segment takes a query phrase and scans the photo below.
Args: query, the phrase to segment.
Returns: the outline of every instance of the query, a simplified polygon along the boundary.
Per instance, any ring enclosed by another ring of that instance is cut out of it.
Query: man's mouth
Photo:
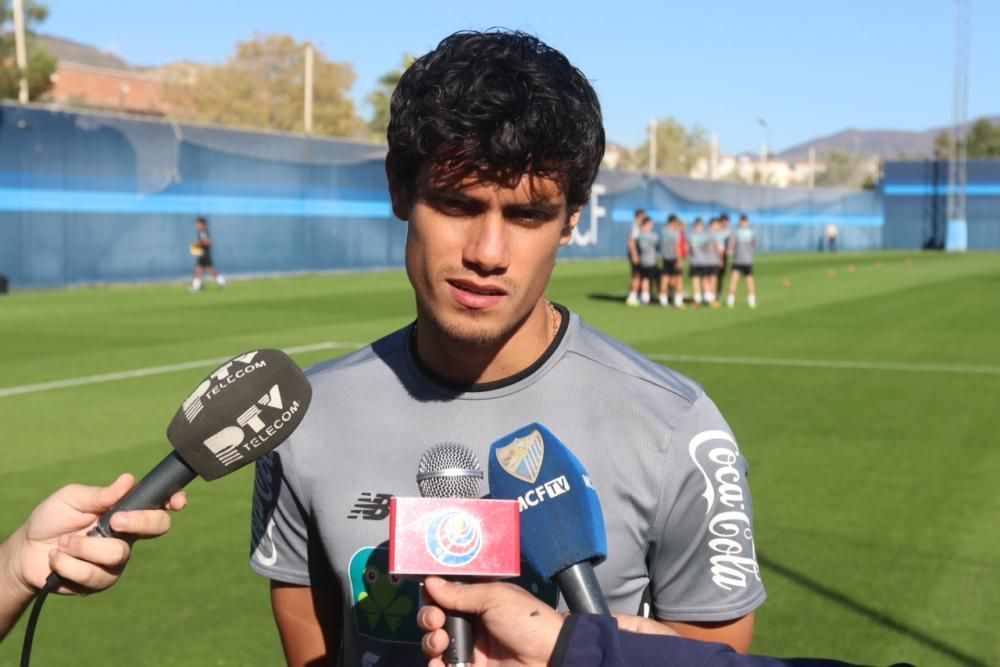
[[[502,296],[506,294],[505,290],[496,286],[485,284],[481,284],[460,280],[448,280],[448,283],[453,287],[459,290],[473,294],[489,296]]]
[[[506,290],[498,286],[486,283],[481,283],[465,280],[451,279],[447,281],[450,288],[452,297],[458,304],[465,308],[477,311],[482,311],[493,307],[499,304],[507,294]]]

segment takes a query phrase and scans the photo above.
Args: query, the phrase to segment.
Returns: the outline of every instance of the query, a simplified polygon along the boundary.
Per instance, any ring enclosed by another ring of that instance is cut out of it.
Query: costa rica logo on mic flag
[[[482,529],[477,519],[460,509],[448,509],[438,513],[429,521],[426,532],[426,546],[430,555],[438,562],[449,567],[460,567],[474,561],[482,549],[483,539]]]
[[[527,483],[532,484],[536,482],[541,469],[544,458],[544,440],[539,430],[535,430],[526,436],[517,438],[508,445],[496,449],[496,458],[501,467],[512,476]]]

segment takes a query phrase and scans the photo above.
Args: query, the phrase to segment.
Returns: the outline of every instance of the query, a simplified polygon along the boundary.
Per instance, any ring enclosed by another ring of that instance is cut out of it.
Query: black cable
[[[64,583],[57,573],[52,572],[49,576],[37,595],[28,620],[23,643],[20,666],[23,667],[29,667],[30,658],[35,628],[43,604],[48,594],[59,588]]]

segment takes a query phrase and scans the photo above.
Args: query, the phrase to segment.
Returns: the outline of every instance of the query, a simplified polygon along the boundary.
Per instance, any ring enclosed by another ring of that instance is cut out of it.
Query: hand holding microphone
[[[301,369],[282,351],[265,349],[251,351],[235,357],[212,372],[185,400],[168,426],[167,437],[174,449],[128,493],[109,508],[104,504],[90,504],[93,515],[81,528],[93,522],[93,516],[98,516],[96,524],[85,536],[90,537],[117,537],[129,544],[145,533],[156,534],[157,528],[129,525],[134,520],[148,519],[150,515],[122,513],[165,507],[168,503],[184,504],[177,493],[198,475],[211,481],[251,463],[275,448],[301,423],[312,397],[311,386]],[[78,566],[69,571],[60,570],[53,561],[53,570],[41,588],[25,634],[21,665],[28,665],[35,624],[46,594],[65,586],[59,571],[65,571],[73,580],[85,575]],[[106,549],[70,536],[68,541],[104,561]],[[114,578],[112,569],[112,579],[97,577],[95,588],[110,585]],[[120,554],[121,565],[128,556]],[[131,519],[122,526],[122,519]]]
[[[116,512],[160,507],[177,491],[199,476],[210,481],[228,474],[260,458],[282,443],[302,421],[312,397],[311,386],[301,369],[281,350],[263,349],[238,355],[218,368],[202,381],[183,403],[168,426],[167,437],[174,449],[123,499],[102,516],[90,534],[104,536],[115,535],[110,522]]]
[[[419,462],[417,479],[422,498],[395,497],[390,500],[390,574],[407,576],[440,575],[459,581],[512,577],[520,574],[518,507],[514,502],[479,499],[482,471],[474,454],[462,445],[445,443],[429,448]],[[450,643],[444,653],[444,664],[458,666],[472,665],[474,658],[474,644],[470,617],[461,613],[449,613],[444,621]]]

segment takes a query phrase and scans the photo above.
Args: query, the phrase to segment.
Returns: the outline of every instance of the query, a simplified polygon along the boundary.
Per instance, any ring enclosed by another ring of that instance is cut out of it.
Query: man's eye
[[[520,212],[513,216],[513,219],[521,224],[529,226],[538,226],[548,221],[552,217],[544,212],[536,211],[523,211],[525,212]]]
[[[467,214],[471,213],[473,208],[470,203],[462,200],[452,200],[446,199],[437,201],[437,208],[443,212],[453,214]]]

